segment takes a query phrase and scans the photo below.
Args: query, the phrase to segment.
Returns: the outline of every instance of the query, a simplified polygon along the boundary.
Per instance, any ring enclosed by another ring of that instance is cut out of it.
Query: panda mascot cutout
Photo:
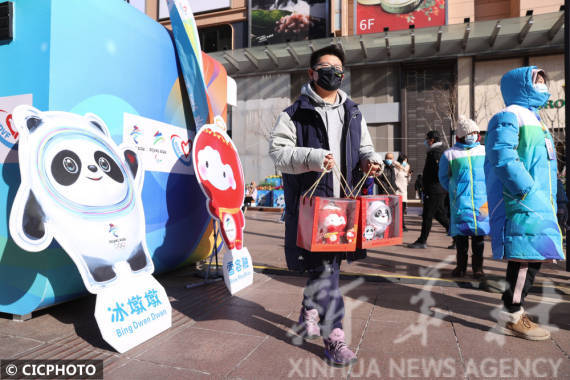
[[[11,236],[22,249],[35,252],[43,251],[55,239],[72,259],[77,267],[88,291],[97,294],[95,316],[103,338],[119,352],[124,352],[171,327],[171,306],[164,289],[151,275],[154,268],[145,240],[145,220],[141,194],[144,172],[136,153],[129,148],[116,146],[105,123],[94,114],[78,115],[72,113],[51,111],[43,112],[24,104],[13,110],[13,121],[20,135],[18,148],[21,182],[12,207],[9,223]],[[139,321],[152,321],[142,325]]]
[[[74,261],[89,292],[96,293],[117,279],[117,263],[126,263],[132,273],[152,273],[154,269],[145,241],[145,219],[140,195],[144,172],[135,152],[127,148],[120,148],[114,143],[104,122],[94,114],[78,115],[65,112],[41,112],[33,107],[24,105],[16,108],[13,113],[13,122],[19,133],[19,159],[21,182],[12,207],[9,223],[12,238],[24,250],[38,252],[48,247],[54,238]]]

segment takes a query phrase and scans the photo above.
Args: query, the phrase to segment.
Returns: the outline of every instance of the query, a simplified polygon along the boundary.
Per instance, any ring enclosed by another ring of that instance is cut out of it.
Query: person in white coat
[[[406,214],[407,202],[407,191],[411,178],[411,170],[409,165],[407,156],[401,153],[395,163],[395,180],[397,188],[395,193],[402,196],[402,214],[403,230],[406,231],[408,230],[405,224],[405,220],[404,215]]]

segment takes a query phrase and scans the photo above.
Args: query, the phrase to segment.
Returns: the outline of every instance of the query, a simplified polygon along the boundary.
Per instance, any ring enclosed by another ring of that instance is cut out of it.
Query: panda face
[[[59,185],[66,186],[72,186],[80,177],[83,174],[89,179],[93,181],[100,181],[104,175],[107,175],[120,184],[124,181],[124,177],[119,167],[111,157],[106,153],[102,151],[94,151],[93,160],[97,165],[88,165],[86,169],[90,170],[87,173],[82,173],[82,162],[78,155],[73,151],[65,149],[56,154],[51,163],[51,173],[54,179]]]
[[[106,206],[120,203],[128,193],[128,177],[117,156],[103,141],[91,136],[68,136],[64,139],[51,139],[45,144],[42,162],[44,166],[42,171],[45,175],[49,184],[59,196],[78,204],[86,206]]]
[[[382,208],[374,212],[373,217],[374,221],[378,224],[389,224],[389,218],[388,209],[382,209]]]
[[[390,208],[382,201],[374,201],[369,204],[367,214],[367,223],[376,227],[388,226],[392,222],[392,218]]]

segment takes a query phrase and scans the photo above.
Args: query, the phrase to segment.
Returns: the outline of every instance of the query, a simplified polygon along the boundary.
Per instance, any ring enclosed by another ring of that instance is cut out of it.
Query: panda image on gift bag
[[[140,195],[144,173],[135,151],[115,145],[104,122],[94,114],[78,115],[73,113],[52,111],[42,112],[30,106],[24,105],[16,108],[13,113],[13,122],[19,133],[19,158],[21,183],[12,206],[9,223],[11,236],[22,249],[38,253],[47,248],[54,238],[72,259],[79,270],[86,288],[92,293],[96,293],[118,278],[117,263],[127,263],[131,273],[153,273],[154,267],[145,242],[145,218]]]
[[[365,238],[368,240],[383,238],[385,230],[392,224],[392,214],[390,208],[382,201],[371,201],[367,207],[367,226],[365,232]]]

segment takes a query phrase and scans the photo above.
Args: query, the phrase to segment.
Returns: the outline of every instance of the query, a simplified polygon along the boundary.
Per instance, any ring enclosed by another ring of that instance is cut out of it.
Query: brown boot
[[[506,335],[514,336],[525,339],[538,341],[539,340],[545,340],[550,338],[550,332],[531,321],[528,315],[525,313],[522,307],[519,311],[514,313],[509,313],[506,311],[501,311],[499,314],[499,321],[496,327],[496,330]]]

